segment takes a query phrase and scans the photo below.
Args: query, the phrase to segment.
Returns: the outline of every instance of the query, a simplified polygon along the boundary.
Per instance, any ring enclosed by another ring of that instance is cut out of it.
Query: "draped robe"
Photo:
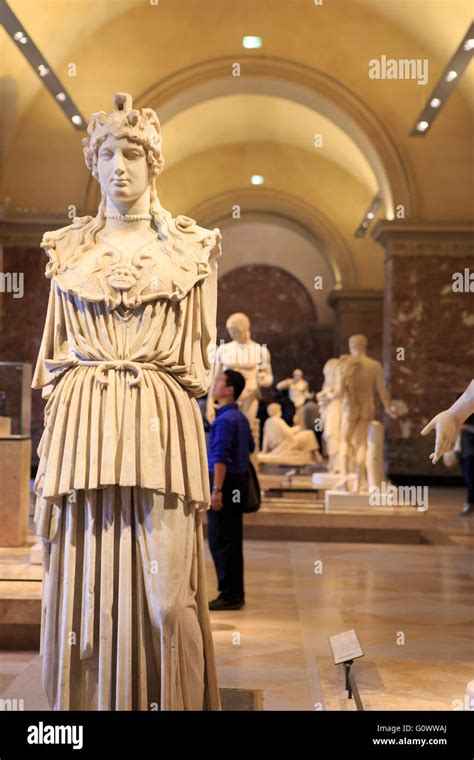
[[[91,249],[80,248],[84,227],[92,221],[86,217],[44,237],[42,244],[50,259],[45,272],[51,283],[46,321],[33,381],[46,399],[45,426],[38,450],[40,460],[35,485],[36,500],[35,521],[43,552],[42,634],[43,682],[52,710],[219,710],[220,706],[207,596],[201,516],[210,504],[207,458],[201,414],[196,399],[207,392],[212,375],[212,350],[216,338],[217,258],[220,254],[220,230],[205,230],[185,216],[174,220],[185,254],[167,254],[159,238],[130,252],[97,235]]]

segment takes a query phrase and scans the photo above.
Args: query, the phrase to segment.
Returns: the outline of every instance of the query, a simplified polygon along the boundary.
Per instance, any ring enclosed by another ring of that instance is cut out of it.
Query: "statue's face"
[[[243,320],[237,319],[227,320],[226,327],[228,332],[231,339],[238,342],[242,342],[245,336],[246,329],[248,329],[248,324]]]
[[[106,196],[113,201],[119,201],[123,203],[134,203],[144,194],[150,183],[150,175],[144,147],[124,137],[118,138],[109,135],[99,150],[97,168],[101,187]]]
[[[228,323],[227,326],[227,330],[232,340],[236,340],[238,341],[241,336],[241,331],[238,326],[238,325],[232,323]]]
[[[366,342],[362,336],[352,336],[349,340],[349,350],[352,355],[356,355],[365,352],[366,346]]]
[[[136,284],[137,276],[130,267],[122,264],[119,264],[111,268],[111,270],[107,276],[107,280],[109,284],[113,289],[126,291],[131,289]]]
[[[302,379],[303,378],[303,374],[302,370],[298,369],[295,369],[293,373],[293,379],[297,381]]]

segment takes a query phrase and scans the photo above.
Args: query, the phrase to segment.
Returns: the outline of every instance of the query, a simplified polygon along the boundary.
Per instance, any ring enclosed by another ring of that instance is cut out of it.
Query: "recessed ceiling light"
[[[49,65],[47,59],[29,35],[6,0],[0,0],[0,24],[5,30],[13,43],[17,46],[17,50],[40,79],[43,86],[58,103],[67,119],[76,129],[81,130],[85,129],[86,121],[79,109],[65,90],[61,89],[63,85],[55,74],[53,67]],[[465,33],[463,41],[471,34]]]
[[[244,36],[242,42],[244,48],[250,49],[254,49],[261,48],[263,44],[263,39],[259,36],[255,36],[249,35],[251,36]]]
[[[382,195],[378,192],[374,197],[355,232],[355,237],[364,237],[376,215],[377,211],[381,207],[382,203]]]
[[[22,44],[26,44],[27,40],[27,38],[23,31],[18,31],[13,35],[13,39],[18,42]]]
[[[263,185],[265,180],[263,176],[261,175],[252,175],[251,179],[250,180],[252,185]]]
[[[450,59],[445,63],[442,73],[414,122],[410,133],[410,137],[424,137],[432,127],[435,120],[446,106],[450,96],[454,91],[471,60],[474,47],[474,22],[462,36],[458,45]]]

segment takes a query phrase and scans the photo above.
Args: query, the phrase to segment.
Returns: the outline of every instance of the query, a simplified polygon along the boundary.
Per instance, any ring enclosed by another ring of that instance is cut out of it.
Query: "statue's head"
[[[234,313],[228,317],[226,324],[226,328],[232,340],[243,343],[250,339],[250,319],[243,313]]]
[[[276,403],[270,403],[267,408],[267,411],[270,417],[281,417],[282,413],[282,409],[280,404]]]
[[[353,355],[365,354],[367,349],[368,342],[366,336],[361,334],[357,334],[350,337],[348,342],[349,344],[350,353]]]
[[[330,383],[334,382],[335,375],[336,369],[338,363],[338,359],[334,358],[330,358],[332,359],[327,360],[323,368],[323,374],[326,382]]]
[[[300,369],[295,369],[293,372],[293,379],[296,381],[303,379],[304,375],[303,371]]]
[[[144,195],[162,169],[164,164],[162,153],[162,138],[160,124],[156,113],[150,108],[134,109],[131,96],[125,93],[115,93],[114,98],[114,110],[108,114],[102,111],[92,114],[87,130],[90,137],[83,139],[85,162],[92,174],[100,183],[103,195],[115,203],[132,204]]]

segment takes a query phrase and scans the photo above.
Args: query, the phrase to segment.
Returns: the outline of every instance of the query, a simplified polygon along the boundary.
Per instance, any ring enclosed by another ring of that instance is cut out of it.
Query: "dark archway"
[[[245,312],[250,319],[252,328],[252,338],[258,342],[266,344],[271,352],[274,378],[276,382],[290,375],[296,367],[303,369],[312,389],[320,387],[322,366],[330,354],[326,334],[319,331],[316,309],[310,294],[298,280],[286,271],[278,267],[255,264],[236,268],[219,278],[217,326],[217,338],[227,342],[229,338],[225,326],[228,316],[235,312]]]

